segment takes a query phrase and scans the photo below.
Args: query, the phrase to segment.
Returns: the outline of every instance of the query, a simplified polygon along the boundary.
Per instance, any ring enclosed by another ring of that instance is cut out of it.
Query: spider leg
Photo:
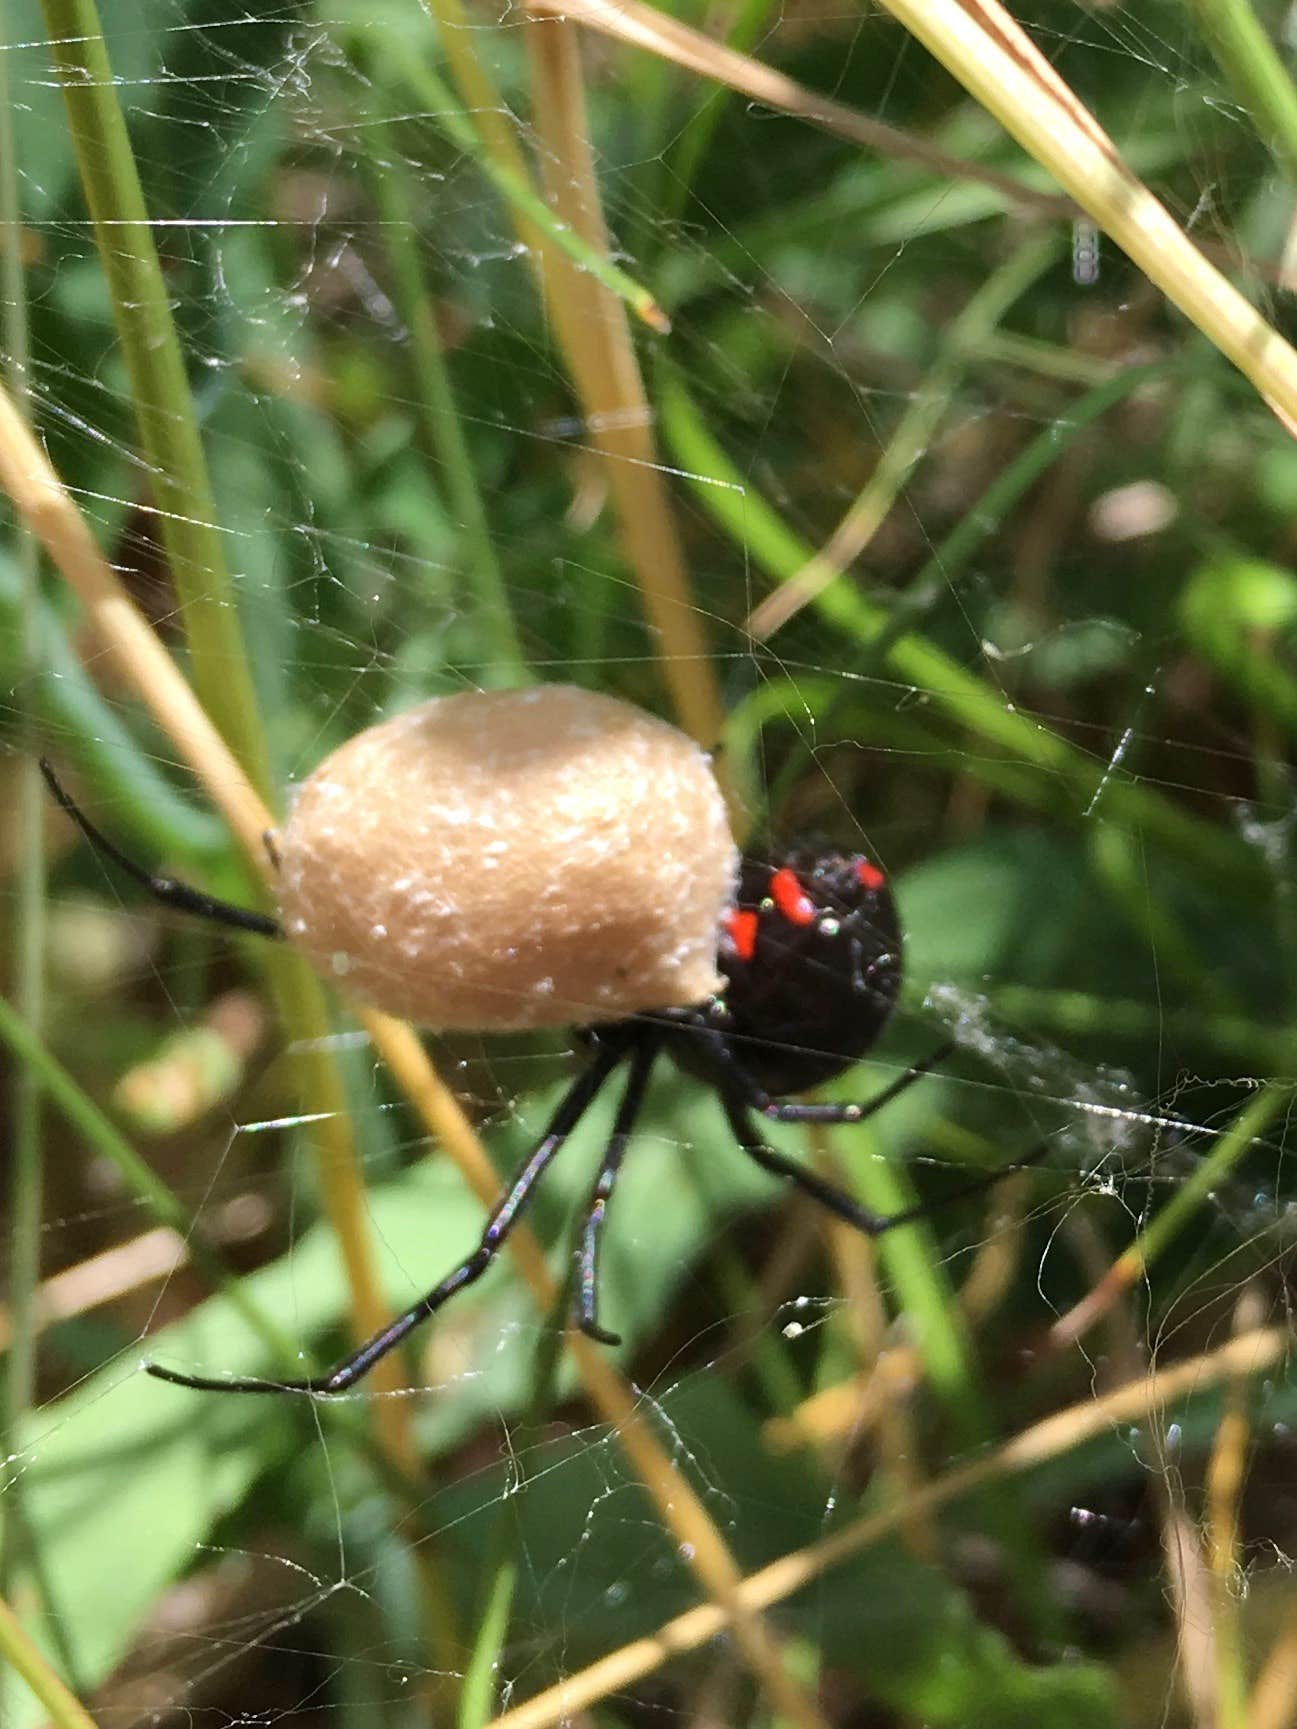
[[[541,1177],[625,1052],[624,1044],[611,1043],[595,1046],[595,1054],[559,1104],[541,1141],[527,1158],[491,1212],[478,1246],[419,1300],[326,1373],[301,1379],[285,1380],[257,1377],[220,1378],[188,1374],[151,1362],[145,1365],[147,1372],[160,1380],[203,1391],[247,1393],[297,1393],[327,1395],[346,1391],[452,1297],[476,1281],[487,1270],[508,1237]]]
[[[600,1326],[597,1317],[599,1248],[608,1205],[615,1187],[628,1141],[640,1112],[651,1067],[660,1047],[658,1041],[646,1038],[635,1047],[631,1060],[629,1079],[615,1119],[611,1136],[592,1193],[578,1254],[577,1324],[582,1332],[595,1341],[608,1345],[621,1343],[620,1336]]]
[[[867,1235],[873,1237],[922,1213],[924,1208],[911,1209],[899,1215],[886,1216],[875,1213],[800,1163],[778,1152],[763,1141],[759,1128],[742,1100],[727,1092],[721,1096],[730,1126],[739,1146],[764,1169],[791,1182],[823,1207]]]
[[[926,1217],[951,1204],[988,1190],[1008,1174],[1041,1162],[1049,1149],[1046,1141],[1024,1158],[977,1177],[933,1201],[919,1203],[890,1215],[879,1214],[858,1203],[853,1197],[794,1160],[774,1150],[761,1139],[760,1130],[742,1099],[727,1091],[721,1095],[732,1132],[741,1148],[763,1168],[794,1183],[815,1201],[871,1238]]]
[[[752,1083],[738,1064],[729,1059],[726,1069],[734,1075],[742,1096],[749,1107],[770,1121],[797,1123],[816,1123],[831,1126],[864,1122],[945,1061],[956,1049],[955,1041],[947,1041],[913,1066],[872,1098],[859,1103],[824,1102],[813,1103],[791,1102],[773,1097]]]
[[[283,939],[284,931],[278,920],[270,916],[223,901],[191,886],[170,878],[154,876],[126,855],[97,828],[75,803],[57,778],[49,761],[41,757],[39,767],[52,795],[65,813],[76,825],[92,849],[112,862],[161,904],[217,924],[275,939]]]

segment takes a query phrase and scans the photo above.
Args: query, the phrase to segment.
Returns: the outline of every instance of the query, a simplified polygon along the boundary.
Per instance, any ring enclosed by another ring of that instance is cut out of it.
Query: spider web
[[[715,1102],[660,1074],[612,1210],[603,1295],[639,1419],[744,1573],[889,1509],[1049,1414],[1286,1321],[1291,1179],[1285,1145],[1291,982],[1292,444],[1253,393],[1085,223],[1034,224],[984,185],[869,152],[592,35],[584,41],[590,132],[617,262],[671,313],[669,337],[638,336],[707,667],[727,716],[726,764],[762,837],[828,836],[883,860],[898,885],[910,983],[894,1028],[836,1094],[867,1097],[951,1035],[959,1055],[858,1134],[774,1136],[886,1212],[1044,1150],[1039,1167],[872,1249],[830,1234],[730,1146]],[[183,341],[276,779],[287,786],[355,730],[424,696],[507,681],[514,641],[531,678],[575,681],[668,712],[658,638],[646,622],[603,466],[507,203],[449,126],[424,74],[451,80],[433,23],[407,3],[263,10],[147,0],[111,7],[109,53]],[[205,1372],[246,1370],[256,1340],[104,1153],[48,1108],[39,1405],[11,1437],[3,1487],[8,1593],[97,1720],[449,1721],[480,1664],[494,1712],[546,1691],[705,1602],[697,1562],[513,1269],[501,1267],[418,1337],[396,1392],[366,1385],[336,1408],[192,1395],[145,1378],[146,1356]],[[770,1617],[803,1693],[830,1722],[1113,1722],[1118,1688],[1167,1722],[1190,1722],[1176,1635],[1216,1674],[1231,1626],[1264,1660],[1290,1567],[1293,1383],[1281,1350],[1268,1377],[1237,1390],[1204,1368],[1200,1398],[1069,1441],[1031,1473],[906,1520],[780,1601]],[[310,1364],[345,1346],[347,1291],[311,1152],[320,1103],[297,1095],[255,955],[157,917],[64,836],[54,863],[47,1046],[125,1131]],[[138,604],[180,655],[187,617],[166,568],[110,305],[51,56],[55,8],[6,12],[8,97],[21,196],[33,412],[52,457]],[[1031,36],[1186,227],[1231,259],[1274,320],[1291,199],[1244,108],[1182,8],[1035,8]],[[10,740],[5,789],[17,788],[23,714],[121,844],[233,895],[241,880],[225,833],[53,582],[37,671],[19,656],[20,548],[0,548]],[[692,20],[828,96],[1002,174],[1024,166],[993,126],[886,16],[805,5]],[[352,1021],[331,1038],[366,1181],[365,1220],[391,1302],[404,1305],[472,1247],[482,1211]],[[580,1056],[571,1038],[461,1039],[431,1047],[502,1171],[532,1143]],[[742,1637],[707,1638],[612,1685],[600,1721],[764,1721]],[[752,628],[778,579],[832,537],[901,435],[917,441],[889,508],[850,570],[766,639]],[[437,329],[500,579],[503,609],[475,558],[417,356],[402,269],[411,266]],[[521,16],[508,7],[464,30],[529,161],[542,157]],[[1224,1410],[1244,1424],[1249,1485],[1218,1601],[1205,1538]],[[601,1101],[535,1202],[537,1234],[558,1245],[587,1191],[615,1100]],[[1000,311],[949,342],[976,294],[1017,274]],[[388,1411],[411,1442],[402,1481],[379,1456]],[[5,1722],[42,1721],[29,1694],[7,1682]],[[995,492],[1025,452],[1040,456],[1033,480]],[[1159,808],[1182,813],[1181,846],[1156,829]]]

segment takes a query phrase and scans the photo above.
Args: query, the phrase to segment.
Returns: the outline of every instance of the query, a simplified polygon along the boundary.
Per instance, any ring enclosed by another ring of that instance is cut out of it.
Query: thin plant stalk
[[[624,299],[596,290],[604,278],[590,266],[590,257],[609,259],[608,236],[601,219],[583,120],[573,121],[584,108],[571,50],[527,31],[551,206],[561,227],[581,243],[579,253],[555,243],[552,211],[542,225],[527,199],[509,202],[519,240],[534,261],[543,296],[580,400],[590,440],[600,455],[617,512],[621,540],[659,639],[659,657],[681,726],[708,748],[719,737],[722,709],[697,607],[692,602],[678,535],[652,433],[652,417],[622,310]],[[460,0],[429,0],[442,45],[466,109],[475,116],[487,159],[513,183],[529,188],[531,179],[504,103],[473,49],[474,30]]]
[[[1205,1480],[1207,1509],[1206,1560],[1213,1591],[1211,1644],[1215,1659],[1216,1729],[1249,1729],[1246,1642],[1241,1614],[1243,1563],[1240,1548],[1241,1503],[1254,1436],[1250,1410],[1250,1388],[1244,1376],[1236,1376],[1227,1383],[1224,1408],[1208,1463]],[[1258,1289],[1246,1285],[1235,1307],[1234,1324],[1236,1333],[1253,1329],[1260,1318],[1262,1300]]]
[[[458,1729],[483,1729],[497,1712],[499,1659],[507,1637],[519,1575],[519,1560],[514,1517],[515,1495],[524,1485],[520,1479],[512,1493],[501,1500],[495,1515],[488,1551],[481,1570],[488,1583],[475,1618],[476,1630],[462,1682],[459,1702]],[[523,1430],[538,1431],[552,1407],[562,1353],[563,1329],[575,1286],[576,1262],[573,1258],[567,1279],[559,1290],[549,1323],[538,1336],[522,1424]],[[514,1453],[516,1471],[524,1473],[520,1456]]]
[[[1297,427],[1297,353],[1197,248],[1127,165],[1091,113],[1070,92],[1016,21],[996,0],[971,8],[959,0],[885,0],[886,7],[1060,184],[1146,275],[1244,374],[1290,429]]]
[[[400,78],[417,91],[428,106],[426,118],[479,166],[518,218],[532,226],[577,267],[588,272],[651,329],[662,335],[670,330],[670,321],[649,291],[574,230],[557,219],[531,187],[525,175],[485,143],[473,123],[432,67],[422,60],[382,68],[384,77]]]
[[[930,1385],[956,1424],[959,1450],[979,1450],[986,1445],[988,1421],[975,1374],[967,1330],[952,1287],[941,1271],[942,1259],[929,1222],[917,1220],[882,1235],[872,1247],[896,1293],[898,1310],[904,1315]],[[867,1130],[852,1149],[851,1186],[867,1208],[886,1218],[909,1210],[918,1198],[907,1174],[884,1158]]]
[[[568,354],[589,431],[605,460],[627,557],[639,585],[649,623],[656,635],[656,652],[681,726],[703,745],[710,748],[720,736],[723,712],[699,611],[691,591],[681,543],[654,435],[654,419],[622,306],[562,260],[553,278],[552,295],[563,295],[571,308],[567,324],[580,333],[581,343]],[[535,114],[541,146],[541,169],[550,203],[562,219],[600,253],[611,250],[587,127],[585,98],[575,30],[561,20],[536,20],[524,31],[532,73]]]
[[[599,454],[617,512],[622,544],[646,596],[661,582],[670,594],[685,592],[683,562],[661,475],[656,470],[651,437],[617,419],[618,404],[646,417],[642,386],[638,406],[623,399],[635,395],[633,386],[619,388],[603,413],[603,399],[609,388],[608,372],[613,358],[599,328],[604,309],[585,290],[586,275],[581,258],[569,258],[549,239],[549,227],[536,221],[519,202],[511,205],[517,236],[535,270],[543,300],[584,411],[589,437]],[[487,154],[515,180],[531,188],[531,176],[502,98],[473,49],[476,33],[461,0],[427,0],[464,106],[475,116]],[[705,746],[718,737],[721,708],[711,665],[695,608],[663,604],[653,621],[662,633],[664,669],[681,722]],[[585,253],[606,256],[606,233],[601,246],[589,244],[582,229],[568,223],[569,231],[581,234]],[[535,46],[529,34],[528,44],[535,64]]]
[[[926,454],[983,337],[992,332],[1020,296],[1033,285],[1058,254],[1058,240],[1051,234],[1020,247],[999,269],[992,273],[945,332],[941,355],[917,391],[883,450],[866,484],[822,550],[754,610],[748,621],[753,636],[767,638],[785,625],[866,550],[916,466]]]
[[[1166,367],[1153,364],[1128,367],[1089,388],[1084,395],[1069,403],[1064,425],[1055,423],[1034,437],[994,478],[972,508],[964,512],[897,601],[880,632],[869,645],[871,655],[880,659],[944,597],[979,552],[1010,518],[1013,510],[1074,442],[1117,405],[1166,376]]]
[[[0,568],[0,634],[29,630],[35,638],[32,681],[24,687],[36,725],[28,752],[36,759],[37,729],[46,749],[57,738],[61,754],[74,763],[121,818],[136,838],[162,857],[180,856],[199,863],[224,861],[229,855],[229,832],[213,814],[184,799],[158,767],[155,759],[124,724],[121,708],[112,706],[97,690],[53,609],[39,594],[28,607],[19,581]],[[44,791],[37,814],[43,819]]]
[[[1076,203],[968,162],[943,162],[935,149],[805,89],[746,55],[739,55],[638,0],[531,0],[532,12],[583,23],[747,92],[755,99],[885,153],[922,160],[949,174],[993,184],[1017,205],[1066,216],[1078,206],[1089,213],[1151,280],[1244,374],[1290,429],[1297,427],[1297,353],[1202,253],[1124,162],[1112,142],[1008,12],[993,0],[972,8],[959,0],[887,0],[887,7],[1056,180]]]
[[[956,1433],[958,1449],[975,1457],[985,1452],[994,1431],[979,1374],[968,1326],[929,1222],[921,1218],[881,1236],[874,1246],[882,1269],[895,1290],[897,1307],[915,1344],[928,1383],[948,1413]],[[1013,1558],[1009,1571],[1019,1612],[1026,1616],[1039,1637],[1058,1637],[1052,1593],[1046,1588],[1039,1549],[1019,1507],[990,1485],[983,1495],[982,1518]],[[869,1209],[885,1217],[910,1209],[918,1198],[908,1175],[881,1155],[867,1133],[852,1164],[852,1187]]]
[[[1293,1083],[1271,1082],[1257,1091],[1193,1172],[1179,1184],[1170,1200],[1159,1210],[1086,1295],[1055,1322],[1048,1335],[1050,1347],[1057,1349],[1072,1347],[1133,1286],[1145,1277],[1147,1271],[1280,1113],[1290,1108],[1297,1088]]]
[[[728,93],[723,86],[721,91],[702,91],[693,114],[681,131],[668,159],[669,176],[665,186],[664,209],[668,219],[678,219],[684,212],[698,168],[707,155],[716,130],[728,104]],[[742,0],[732,20],[724,45],[743,54],[753,48],[759,40],[773,9],[773,0]]]
[[[815,1442],[833,1465],[831,1446],[857,1448],[866,1434],[872,1431],[879,1474],[877,1489],[879,1496],[908,1498],[916,1493],[927,1475],[914,1400],[901,1396],[877,1396],[887,1382],[889,1316],[882,1287],[877,1243],[864,1241],[842,1220],[832,1219],[827,1223],[827,1237],[833,1260],[836,1284],[844,1299],[842,1332],[849,1336],[853,1355],[846,1374],[822,1375],[823,1391],[854,1390],[848,1424],[833,1438],[806,1419],[804,1399],[789,1417],[766,1418],[765,1434],[799,1432]],[[899,1538],[912,1555],[935,1563],[940,1553],[939,1533],[933,1521],[914,1520],[903,1527]],[[835,1180],[841,1162],[828,1152],[826,1136],[812,1136],[823,1173]],[[914,1369],[916,1385],[923,1368],[915,1352]],[[775,1422],[786,1425],[782,1430],[772,1429]],[[857,1412],[865,1419],[857,1426]]]
[[[1297,1721],[1297,1604],[1291,1604],[1257,1677],[1249,1701],[1249,1729],[1291,1729]]]
[[[219,1290],[282,1362],[292,1362],[291,1342],[246,1294],[242,1281],[226,1264],[221,1254],[209,1241],[173,1190],[159,1177],[46,1048],[36,1032],[4,997],[0,997],[0,1039],[15,1057],[38,1078],[52,1103],[89,1145],[115,1169],[127,1191],[145,1205],[156,1222],[169,1227],[188,1244],[190,1257],[214,1289]]]
[[[116,1303],[119,1299],[165,1279],[188,1264],[189,1252],[182,1238],[167,1226],[154,1226],[107,1249],[89,1255],[41,1281],[36,1294],[33,1323],[40,1333],[59,1323]],[[0,1307],[0,1351],[8,1350],[12,1336],[12,1318],[6,1307]]]
[[[497,1671],[509,1628],[521,1564],[515,1542],[515,1534],[506,1523],[511,1509],[507,1499],[499,1508],[492,1543],[482,1570],[489,1583],[477,1611],[475,1635],[463,1677],[457,1720],[459,1729],[483,1729],[494,1718],[498,1693]]]
[[[756,59],[717,41],[642,0],[529,0],[529,9],[536,19],[555,17],[598,30],[747,96],[759,105],[790,114],[878,155],[926,167],[943,183],[965,181],[993,190],[1003,207],[1067,219],[1076,213],[1071,202],[975,161],[950,155],[925,137],[890,126],[863,112],[810,89]]]

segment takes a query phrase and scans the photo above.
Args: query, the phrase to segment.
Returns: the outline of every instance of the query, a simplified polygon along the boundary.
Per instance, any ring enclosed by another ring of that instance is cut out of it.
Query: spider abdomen
[[[743,861],[735,906],[725,917],[718,961],[727,983],[719,1007],[720,1025],[734,1058],[764,1091],[777,1097],[804,1091],[836,1076],[864,1055],[878,1039],[897,1002],[902,976],[902,940],[894,901],[882,871],[859,854],[802,850],[775,862],[750,856]]]

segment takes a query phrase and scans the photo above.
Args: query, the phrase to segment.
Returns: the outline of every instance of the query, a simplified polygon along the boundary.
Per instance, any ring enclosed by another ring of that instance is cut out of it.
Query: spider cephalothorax
[[[945,1045],[863,1103],[792,1103],[786,1098],[837,1076],[870,1051],[895,1007],[902,977],[902,941],[885,873],[865,854],[804,848],[736,864],[719,792],[697,747],[663,723],[612,699],[559,687],[444,698],[357,736],[308,780],[287,829],[282,923],[145,872],[98,833],[43,764],[53,793],[92,843],[167,905],[245,931],[289,939],[385,1007],[420,1012],[437,1022],[505,1027],[562,1025],[565,1006],[617,1003],[619,1012],[586,1028],[589,1056],[466,1258],[382,1331],[326,1373],[296,1380],[204,1377],[149,1364],[152,1374],[185,1386],[218,1391],[336,1393],[349,1388],[431,1314],[488,1269],[557,1153],[614,1070],[626,1068],[626,1084],[593,1188],[578,1249],[577,1324],[593,1338],[616,1342],[597,1320],[598,1257],[606,1213],[655,1062],[668,1056],[715,1092],[736,1142],[755,1160],[870,1236],[923,1214],[923,1206],[884,1218],[763,1141],[760,1121],[861,1123],[946,1055]],[[496,912],[474,920],[475,893]]]

